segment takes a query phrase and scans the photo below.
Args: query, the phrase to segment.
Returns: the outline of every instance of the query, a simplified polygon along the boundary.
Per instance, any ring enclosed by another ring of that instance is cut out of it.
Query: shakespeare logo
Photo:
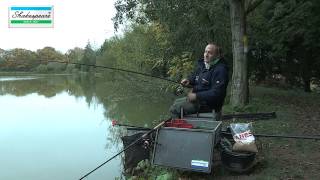
[[[9,7],[9,26],[10,28],[23,27],[29,27],[36,28],[41,27],[52,28],[53,26],[53,6],[39,7],[11,6],[13,7]]]

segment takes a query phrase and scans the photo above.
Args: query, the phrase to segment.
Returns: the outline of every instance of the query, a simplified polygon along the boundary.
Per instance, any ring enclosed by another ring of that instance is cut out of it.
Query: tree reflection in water
[[[0,95],[4,95],[8,94],[16,96],[24,96],[33,93],[44,96],[48,98],[53,97],[59,93],[66,92],[71,96],[78,98],[82,98],[84,97],[89,107],[96,106],[101,103],[104,108],[104,115],[106,120],[110,120],[114,119],[119,122],[139,126],[146,126],[151,127],[159,121],[168,116],[168,109],[170,105],[175,97],[170,93],[163,90],[170,85],[166,82],[152,78],[124,73],[109,71],[102,74],[98,77],[92,74],[64,75],[31,75],[36,79],[20,80],[18,79],[10,81],[1,81]],[[113,135],[108,141],[106,147],[119,144],[120,138],[124,131],[122,128],[116,128],[110,127],[109,132]]]

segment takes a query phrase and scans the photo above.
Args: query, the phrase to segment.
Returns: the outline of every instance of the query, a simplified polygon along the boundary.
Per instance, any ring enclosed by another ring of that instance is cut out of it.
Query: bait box
[[[207,119],[190,117],[186,119],[187,123],[192,124],[193,128],[192,129],[184,128],[166,127],[162,127],[157,130],[152,160],[153,164],[162,166],[184,170],[202,172],[206,173],[210,173],[213,161],[213,157],[214,147],[218,144],[220,140],[221,128],[221,121],[212,121],[210,117]]]

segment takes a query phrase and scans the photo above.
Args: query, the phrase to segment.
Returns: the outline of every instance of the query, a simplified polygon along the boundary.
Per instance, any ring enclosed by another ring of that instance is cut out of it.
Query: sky
[[[15,48],[22,48],[34,51],[42,48],[46,46],[50,46],[64,53],[69,49],[76,47],[84,48],[88,41],[95,48],[99,48],[104,41],[114,35],[113,23],[111,19],[115,14],[116,11],[114,5],[115,0],[84,0],[80,1],[70,0],[0,0],[0,48],[7,50]],[[8,28],[8,10],[10,6],[54,6],[54,28]]]

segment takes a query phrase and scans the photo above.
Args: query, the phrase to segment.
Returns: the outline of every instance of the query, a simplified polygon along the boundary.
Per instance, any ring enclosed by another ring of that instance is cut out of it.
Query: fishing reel
[[[154,145],[156,144],[155,139],[155,133],[151,133],[150,135],[143,139],[142,140],[142,144],[141,144],[144,149],[148,150],[152,150]]]
[[[142,147],[145,149],[149,149],[152,147],[150,147],[152,142],[151,141],[150,139],[144,139],[143,142]]]
[[[180,84],[176,86],[175,89],[174,94],[177,96],[182,95],[184,93],[184,89],[187,88],[193,89],[191,88],[194,88],[190,85],[184,85]]]
[[[175,94],[177,96],[179,96],[183,94],[184,92],[184,88],[181,84],[175,87],[174,95]]]

